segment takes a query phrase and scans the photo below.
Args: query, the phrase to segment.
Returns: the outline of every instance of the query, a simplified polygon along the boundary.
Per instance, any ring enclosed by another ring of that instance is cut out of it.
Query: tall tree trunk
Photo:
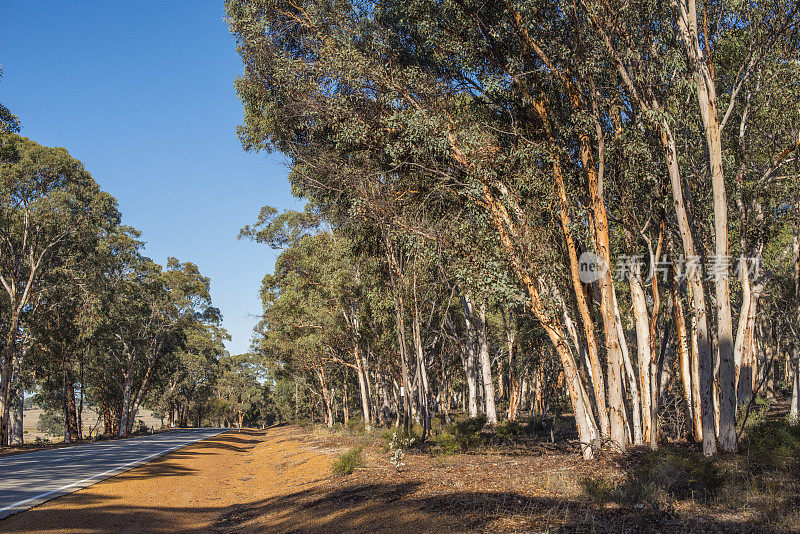
[[[78,440],[77,418],[74,383],[67,367],[67,363],[65,360],[62,372],[62,385],[63,403],[65,419],[65,427],[64,442],[71,443]]]
[[[294,384],[295,388],[294,397],[294,422],[297,422],[299,419],[299,386],[297,377],[294,377]]]
[[[10,429],[10,439],[9,441],[11,445],[24,445],[24,432],[23,428],[24,412],[24,389],[18,376],[16,380],[12,380],[12,385],[10,401],[11,402]]]
[[[686,328],[683,310],[683,305],[678,294],[678,289],[677,282],[673,279],[671,292],[671,296],[673,303],[674,321],[676,325],[676,334],[678,345],[678,352],[680,363],[680,370],[685,409],[687,433],[694,437],[696,441],[700,441],[699,435],[702,431],[699,417],[695,417],[695,405],[693,396],[692,377],[692,369],[689,345],[686,332]]]
[[[326,424],[328,428],[332,428],[334,424],[334,419],[332,405],[332,401],[327,382],[323,368],[316,368],[315,371],[321,388],[324,412]]]
[[[792,386],[792,392],[790,404],[789,419],[791,425],[795,426],[800,424],[800,349],[798,349],[797,341],[796,340],[792,348],[792,356],[791,360],[792,366],[791,378]]]
[[[554,173],[558,190],[560,205],[560,217],[561,225],[567,247],[570,270],[570,276],[576,301],[584,331],[586,342],[586,349],[590,364],[593,391],[600,430],[602,437],[611,437],[611,431],[610,412],[605,387],[605,379],[598,351],[598,345],[595,333],[595,325],[591,315],[579,272],[579,260],[575,243],[572,233],[565,185],[560,166],[554,163]]]
[[[114,429],[113,416],[111,411],[108,406],[102,406],[102,412],[104,427],[104,435],[109,436],[114,435]],[[170,420],[174,421],[173,419]]]
[[[400,306],[396,309],[397,323],[397,334],[400,351],[401,361],[401,381],[398,413],[402,415],[402,420],[403,428],[406,434],[410,433],[410,428],[412,415],[411,410],[411,383],[409,375],[405,327],[405,322],[402,304],[402,299]]]
[[[465,317],[466,324],[467,346],[467,354],[465,364],[465,373],[468,392],[468,397],[467,401],[468,407],[468,414],[470,418],[476,418],[478,413],[475,356],[476,338],[475,329],[473,302],[463,295],[461,299]]]
[[[591,148],[591,139],[586,131],[581,131],[580,136],[580,156],[587,181],[587,186],[591,202],[593,222],[593,237],[597,252],[606,267],[599,278],[601,294],[601,313],[604,329],[607,360],[608,398],[607,397],[610,423],[610,438],[620,450],[624,450],[627,444],[625,433],[624,401],[622,391],[622,371],[627,348],[625,338],[618,335],[618,322],[616,310],[616,293],[610,268],[611,258],[608,222],[603,190],[602,177],[598,172]],[[603,166],[602,131],[598,140],[600,165]],[[571,91],[573,105],[579,105],[579,97]],[[631,392],[636,391],[635,378],[631,385]],[[639,421],[634,421],[634,429],[639,428]],[[638,404],[634,410],[640,410]]]
[[[79,439],[83,439],[83,420],[84,394],[85,390],[84,369],[84,361],[83,352],[81,352],[79,367],[80,390],[79,403],[77,409],[77,419],[78,435]]]
[[[724,452],[736,452],[736,395],[733,326],[729,291],[728,248],[728,222],[727,217],[728,201],[726,193],[722,160],[722,148],[720,124],[718,119],[716,89],[713,74],[707,62],[711,50],[704,50],[700,44],[695,0],[672,0],[677,26],[680,32],[694,77],[697,99],[705,132],[708,160],[712,183],[714,220],[715,260],[718,264],[714,274],[715,301],[717,329],[717,343],[719,359],[719,443]]]
[[[792,394],[790,404],[789,420],[792,425],[800,425],[800,340],[794,339],[792,344],[791,359],[791,372]],[[800,323],[800,226],[796,222],[793,228],[793,270],[795,287],[794,320]]]
[[[628,419],[623,401],[623,418],[628,442],[638,445],[642,445],[642,415],[641,411],[642,401],[637,383],[636,374],[633,367],[625,340],[625,335],[615,293],[613,296],[615,326],[625,373],[628,379],[627,383],[629,392],[631,396],[632,411],[631,420]],[[631,438],[631,429],[633,435]]]
[[[740,258],[740,276],[742,288],[742,302],[740,311],[738,327],[734,349],[735,378],[737,385],[737,409],[746,403],[749,398],[748,390],[750,381],[749,376],[752,370],[747,354],[750,347],[745,341],[749,328],[749,320],[751,301],[751,286],[749,278],[747,274],[747,269],[742,268],[746,260],[743,252]],[[741,380],[743,371],[745,375],[743,380]]]
[[[386,427],[389,425],[389,421],[391,414],[387,392],[387,384],[386,375],[381,369],[380,374],[380,392],[382,404],[381,405],[381,409],[379,413],[379,425]]]
[[[503,315],[505,330],[508,355],[508,384],[509,394],[508,396],[509,402],[507,418],[510,422],[516,421],[519,407],[520,385],[516,370],[516,344],[517,330],[516,326],[509,325],[510,321],[514,320],[513,316],[508,316],[504,311]]]
[[[349,422],[349,410],[348,395],[347,376],[346,367],[343,373],[343,390],[342,405],[344,425],[347,426]]]
[[[361,358],[360,351],[356,346],[355,351],[356,368],[362,407],[362,413],[364,420],[365,429],[367,432],[371,431],[372,425],[372,412],[370,404],[370,398],[367,386],[367,374],[364,369],[364,363]]]
[[[641,268],[637,266],[629,277],[629,281],[637,342],[637,354],[639,378],[641,389],[642,438],[644,442],[651,444],[652,421],[650,377],[651,355],[650,324],[645,295],[641,282]]]
[[[486,411],[486,425],[493,426],[497,424],[497,418],[495,402],[494,381],[493,383],[491,368],[491,357],[489,352],[488,331],[486,317],[486,304],[483,300],[478,308],[478,326],[477,330],[480,362],[484,387],[484,395]]]
[[[3,342],[2,352],[0,354],[0,446],[5,446],[9,444],[9,432],[11,381],[13,370],[13,359],[16,353],[16,344],[19,326],[19,310],[14,308],[7,324],[6,336]]]
[[[133,357],[129,354],[127,358],[127,366],[124,377],[123,393],[122,404],[120,408],[118,429],[118,435],[123,436],[126,434],[129,426],[130,410],[132,397],[133,363]]]
[[[687,265],[687,286],[689,290],[692,311],[693,339],[696,343],[696,354],[698,377],[698,391],[701,410],[699,410],[702,424],[703,454],[709,456],[716,454],[716,442],[715,438],[712,390],[713,376],[713,357],[708,328],[707,308],[700,271],[697,265],[691,266]],[[675,140],[669,123],[665,120],[661,123],[660,136],[666,156],[676,214],[685,256],[690,262],[699,260],[685,204]]]
[[[430,409],[430,395],[427,368],[427,360],[424,349],[421,331],[420,313],[416,291],[416,273],[413,280],[414,293],[412,315],[412,329],[414,348],[415,346],[416,372],[419,380],[418,389],[418,398],[419,404],[420,420],[422,427],[422,435],[420,439],[425,442],[430,431],[431,418]]]

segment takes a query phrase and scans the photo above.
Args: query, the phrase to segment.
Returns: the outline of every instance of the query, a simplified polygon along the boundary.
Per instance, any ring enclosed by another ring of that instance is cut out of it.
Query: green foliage
[[[445,427],[443,431],[431,438],[431,444],[441,447],[441,453],[450,454],[464,452],[481,447],[486,445],[486,440],[479,432],[484,428],[486,417],[481,415],[475,418],[461,417]],[[501,425],[503,429],[508,425]]]
[[[603,476],[592,475],[588,475],[581,480],[585,493],[597,503],[602,504],[612,501],[615,492],[616,486],[613,481]]]
[[[363,465],[362,448],[355,448],[357,449],[352,449],[339,457],[332,465],[332,470],[335,475],[340,476],[345,476],[353,473],[355,469]]]
[[[722,460],[705,458],[700,453],[679,449],[668,449],[655,451],[638,451],[629,458],[624,475],[621,479],[611,479],[600,476],[585,477],[582,482],[586,493],[597,502],[613,502],[630,506],[642,506],[654,509],[664,509],[677,500],[693,500],[697,502],[709,503],[731,478]]]
[[[220,358],[221,374],[216,386],[218,398],[224,402],[223,414],[230,422],[237,425],[244,424],[246,413],[263,401],[263,389],[258,380],[259,367],[252,354],[243,354],[241,355],[227,355]]]
[[[135,435],[146,435],[152,433],[151,429],[141,420],[138,420],[132,433]]]
[[[40,432],[54,436],[62,435],[63,436],[65,428],[65,422],[63,413],[53,412],[55,411],[45,410],[39,416],[37,423],[37,428]]]
[[[273,396],[278,420],[285,422],[293,421],[295,413],[295,382],[289,379],[283,378],[275,383]]]
[[[800,426],[794,426],[782,421],[773,421],[760,423],[749,428],[745,437],[742,441],[742,449],[750,461],[756,466],[777,469],[785,469],[792,466],[800,465]]]

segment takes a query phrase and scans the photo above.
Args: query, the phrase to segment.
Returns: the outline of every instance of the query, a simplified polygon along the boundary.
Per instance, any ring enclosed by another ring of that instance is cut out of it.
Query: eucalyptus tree
[[[119,433],[124,434],[131,432],[135,414],[153,383],[160,377],[160,370],[185,342],[186,330],[201,321],[217,322],[220,316],[219,311],[211,306],[210,281],[207,277],[202,276],[196,266],[190,262],[180,263],[176,258],[169,258],[165,270],[146,259],[138,264],[133,283],[123,284],[112,311],[115,322],[114,330],[123,325],[122,332],[113,332],[117,342],[113,345],[121,364],[122,396],[120,408]]]
[[[470,67],[447,65],[461,74],[437,76],[437,67],[431,67],[425,44],[423,57],[417,57],[407,48],[418,47],[423,40],[417,35],[404,36],[405,27],[394,27],[401,14],[384,5],[361,12],[341,5],[335,15],[322,6],[312,6],[309,18],[293,17],[291,5],[273,10],[265,4],[229,2],[229,11],[246,67],[246,75],[237,86],[246,105],[245,145],[254,148],[275,146],[296,158],[295,176],[299,189],[319,194],[342,195],[343,187],[336,182],[345,178],[354,182],[346,187],[380,206],[380,196],[373,194],[388,183],[391,194],[383,194],[384,205],[401,196],[444,198],[456,203],[466,202],[475,218],[494,230],[494,239],[509,255],[520,285],[527,291],[532,310],[543,322],[564,363],[586,454],[592,454],[589,445],[599,437],[589,402],[558,314],[555,323],[543,296],[551,296],[556,309],[563,300],[557,286],[529,271],[537,262],[553,264],[547,257],[549,246],[532,247],[526,236],[532,237],[535,218],[550,218],[543,211],[526,216],[523,232],[495,196],[509,190],[506,181],[496,179],[501,175],[524,178],[526,183],[544,187],[511,162],[496,164],[497,144],[510,142],[498,134],[497,125],[485,127],[497,115],[483,104],[493,99],[469,92]],[[315,120],[310,116],[297,123],[292,119],[294,106],[326,111]],[[507,88],[499,77],[487,71],[483,80],[501,91]],[[449,41],[465,48],[479,36],[470,33]],[[321,79],[336,78],[342,90],[330,95]],[[535,148],[524,155],[531,160],[545,156],[547,152]],[[289,12],[286,21],[269,22],[270,17]],[[442,14],[423,12],[427,24]],[[298,76],[298,59],[302,57],[307,71]],[[274,47],[264,49],[263,29]],[[260,107],[265,100],[281,104]],[[353,38],[352,33],[362,31],[365,35]],[[543,235],[553,234],[545,225]],[[345,149],[347,158],[336,151]]]
[[[166,269],[141,254],[142,242],[138,240],[140,233],[132,228],[122,226],[106,237],[101,244],[97,267],[103,274],[94,287],[97,307],[94,316],[98,321],[92,338],[93,358],[88,380],[93,399],[103,412],[106,433],[128,434],[132,430],[136,413],[152,388],[158,389],[169,376],[169,370],[175,370],[175,361],[186,347],[187,336],[196,328],[215,327],[221,319],[219,311],[211,305],[210,280],[200,273],[196,265],[169,257]],[[211,344],[222,342],[218,337]],[[205,332],[213,339],[213,333]]]
[[[261,351],[267,358],[278,361],[298,374],[311,373],[319,386],[318,394],[323,403],[326,422],[330,426],[334,424],[330,374],[332,366],[344,365],[358,370],[360,379],[364,381],[357,330],[358,323],[351,305],[351,294],[357,281],[353,280],[351,266],[347,261],[345,240],[327,231],[299,238],[281,254],[276,262],[275,274],[265,276],[261,291],[264,314],[259,326]],[[369,414],[369,401],[363,399],[367,388],[362,388],[362,404]]]
[[[2,334],[2,354],[0,358],[0,435],[4,444],[8,441],[9,400],[12,361],[17,352],[22,314],[34,301],[43,287],[43,279],[62,251],[70,247],[73,240],[79,239],[87,228],[95,227],[98,220],[112,220],[119,217],[115,201],[110,195],[103,193],[81,163],[70,156],[66,149],[44,147],[24,137],[11,134],[3,136],[3,150],[13,154],[12,160],[0,166],[0,283],[4,290],[7,317]]]
[[[763,72],[792,69],[792,61],[786,62],[782,57],[797,57],[797,6],[795,2],[771,1],[748,4],[733,2],[697,3],[693,0],[645,4],[646,20],[628,16],[621,4],[605,4],[584,0],[582,14],[593,29],[618,75],[619,91],[625,101],[626,114],[651,128],[663,150],[684,255],[688,257],[711,256],[720,264],[713,277],[714,313],[709,314],[703,282],[696,273],[688,278],[701,369],[704,453],[711,454],[716,450],[712,401],[712,352],[718,353],[719,379],[719,442],[724,451],[736,449],[735,413],[736,403],[736,345],[744,346],[748,328],[741,328],[734,334],[728,263],[729,251],[729,193],[732,176],[738,175],[738,188],[750,170],[767,177],[782,166],[788,152],[797,149],[793,136],[780,142],[782,148],[764,164],[743,154],[747,147],[761,144],[750,136],[757,131],[748,127],[748,118],[763,87],[764,94],[785,95],[788,87],[761,86]],[[712,197],[709,204],[691,201],[701,195]],[[712,347],[709,329],[715,327],[716,347]],[[708,228],[700,223],[707,215],[714,220]],[[694,102],[688,106],[683,96],[690,96]],[[746,320],[747,312],[740,314],[739,321]],[[770,53],[778,49],[789,56]],[[648,19],[661,24],[645,24]]]
[[[748,117],[767,102],[758,98],[760,75],[778,81],[781,101],[789,110],[795,89],[794,62],[781,60],[775,49],[796,55],[795,6],[779,1],[760,3],[752,14],[746,4],[718,2],[698,10],[693,0],[645,3],[633,12],[624,4],[590,2],[404,2],[337,3],[230,0],[225,4],[246,70],[236,85],[246,110],[241,139],[247,149],[278,149],[293,158],[292,188],[325,209],[382,222],[395,233],[456,248],[446,235],[454,226],[448,215],[478,229],[491,244],[482,251],[483,260],[499,249],[504,269],[513,273],[513,288],[546,333],[562,366],[586,457],[607,437],[618,448],[647,441],[656,446],[659,395],[669,375],[671,325],[679,341],[685,394],[706,454],[715,453],[717,433],[723,450],[735,450],[736,361],[748,353],[750,303],[740,315],[739,353],[732,335],[725,165],[738,161],[743,194],[759,175],[770,184],[796,148],[790,120],[772,136],[748,125]],[[766,204],[762,200],[740,208],[741,222],[756,221],[757,232],[743,232],[742,248],[758,248]],[[592,251],[603,268],[596,280],[597,300],[580,277],[581,256]],[[666,251],[673,264],[681,255],[694,264],[670,283],[657,277]],[[648,276],[641,262],[631,262],[626,284],[617,284],[610,267],[620,258],[647,257]],[[625,334],[623,298],[631,301],[635,338]],[[777,148],[770,159],[746,151],[770,139]],[[739,140],[723,136],[725,123],[739,119]],[[397,278],[404,271],[401,253],[387,258]],[[707,259],[714,279],[706,282],[696,264]],[[681,310],[684,295],[690,303],[690,328],[686,328]],[[717,114],[717,96],[727,91],[726,112]],[[779,190],[760,187],[760,194],[780,199]],[[715,308],[709,309],[706,291],[713,285]],[[715,393],[714,352],[720,370]],[[388,240],[386,253],[400,250]],[[686,287],[673,281],[685,275]]]
[[[214,389],[222,371],[220,365],[220,358],[226,354],[224,341],[230,340],[230,335],[214,321],[204,321],[188,326],[184,329],[185,339],[183,346],[179,348],[162,371],[158,375],[159,379],[152,389],[147,401],[147,407],[167,418],[170,426],[186,426],[193,418],[197,426],[201,426],[204,416],[208,412],[207,405],[214,395]]]
[[[243,354],[241,355],[225,355],[220,358],[221,374],[215,386],[218,398],[225,403],[226,420],[234,422],[238,429],[242,427],[245,414],[262,400],[262,388],[258,380],[258,365],[252,354]]]

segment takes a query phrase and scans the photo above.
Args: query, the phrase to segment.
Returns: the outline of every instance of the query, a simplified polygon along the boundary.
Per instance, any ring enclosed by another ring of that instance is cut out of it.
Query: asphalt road
[[[62,495],[70,493],[133,468],[191,443],[217,435],[228,429],[182,429],[145,436],[0,457],[0,519]]]

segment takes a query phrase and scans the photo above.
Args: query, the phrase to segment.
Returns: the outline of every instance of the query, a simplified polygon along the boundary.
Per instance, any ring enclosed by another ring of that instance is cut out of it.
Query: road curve
[[[200,440],[215,436],[228,430],[213,428],[182,429],[133,438],[81,445],[8,456],[0,457],[0,519],[25,510],[59,496],[73,492],[133,468],[165,454]]]

